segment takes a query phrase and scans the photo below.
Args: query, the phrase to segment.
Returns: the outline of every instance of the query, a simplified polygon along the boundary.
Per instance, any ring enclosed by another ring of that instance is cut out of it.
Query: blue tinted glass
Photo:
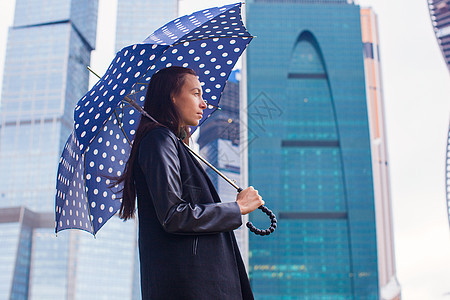
[[[257,188],[269,207],[278,215],[278,229],[266,239],[250,234],[250,276],[256,299],[378,299],[377,259],[369,135],[367,115],[359,7],[338,1],[341,5],[334,5],[329,1],[313,1],[317,4],[306,4],[312,1],[278,1],[274,5],[268,1],[256,1],[247,5],[247,23],[249,31],[257,37],[248,48],[248,124],[249,146],[248,150],[249,184]],[[259,227],[267,227],[267,216],[253,212],[249,218]]]

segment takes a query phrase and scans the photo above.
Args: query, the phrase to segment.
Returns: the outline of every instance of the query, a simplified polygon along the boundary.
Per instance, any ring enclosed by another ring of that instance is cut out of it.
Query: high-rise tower
[[[76,293],[76,236],[71,234],[63,235],[56,240],[54,232],[55,181],[59,157],[66,139],[73,127],[73,110],[75,104],[88,88],[88,74],[85,67],[89,64],[91,51],[95,48],[98,0],[48,0],[44,6],[40,0],[16,0],[15,14],[13,26],[9,29],[3,81],[2,104],[0,111],[0,233],[2,243],[0,247],[1,272],[0,289],[0,299],[71,299]]]
[[[239,121],[240,119],[239,104],[240,96],[240,84],[239,80],[240,74],[240,70],[235,70],[231,73],[224,90],[220,102],[221,109],[212,114],[199,129],[200,133],[197,141],[199,145],[201,155],[229,178],[235,181],[237,185],[242,186],[240,178],[241,172],[241,162],[240,131]],[[223,202],[234,201],[236,200],[237,191],[210,168],[204,168],[215,186],[220,197]],[[246,226],[242,226],[235,231],[236,237],[244,263],[248,264],[248,230]],[[243,223],[246,223],[249,217],[243,216]]]
[[[376,14],[369,8],[363,8],[361,11],[361,23],[366,85],[366,91],[368,115],[370,133],[375,206],[377,237],[378,272],[380,291],[380,299],[393,300],[400,299],[400,295],[401,289],[396,277],[396,270],[394,244],[392,209],[390,184],[389,163],[384,112],[384,104],[379,47],[378,28],[378,23]]]
[[[257,37],[247,51],[248,83],[248,149],[249,183],[258,189],[268,205],[278,215],[278,230],[266,238],[250,235],[250,274],[252,287],[258,299],[379,299],[376,229],[369,126],[366,101],[363,50],[361,36],[360,7],[345,0],[293,0],[288,1],[256,0],[246,2],[248,30]],[[267,221],[264,215],[250,214],[251,221],[262,227]]]
[[[119,51],[124,47],[133,44],[141,42],[155,30],[159,28],[168,22],[174,19],[178,16],[178,0],[118,0],[117,11],[116,34],[115,51]]]

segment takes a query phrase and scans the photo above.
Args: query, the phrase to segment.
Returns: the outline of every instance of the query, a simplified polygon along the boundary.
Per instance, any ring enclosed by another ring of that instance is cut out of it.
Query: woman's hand
[[[245,215],[257,209],[259,206],[264,205],[265,202],[263,201],[261,195],[260,197],[257,190],[256,190],[251,186],[240,192],[237,196],[237,202],[240,208],[242,216],[243,215]]]

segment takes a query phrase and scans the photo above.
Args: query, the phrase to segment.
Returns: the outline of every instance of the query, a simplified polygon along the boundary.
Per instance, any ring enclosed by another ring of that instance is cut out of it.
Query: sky
[[[397,276],[402,288],[402,300],[450,299],[450,232],[448,220],[445,193],[445,178],[446,146],[450,115],[450,73],[446,66],[435,38],[431,24],[426,0],[360,0],[356,2],[363,7],[372,7],[378,16],[381,58],[384,92],[385,110],[390,168]],[[117,0],[99,0],[100,12],[98,22],[97,48],[92,55],[92,68],[103,75],[114,55],[115,18]],[[0,0],[0,78],[2,78],[8,27],[12,25],[14,10],[14,0]],[[218,1],[180,0],[180,14],[187,14],[204,8],[232,3],[236,1]]]

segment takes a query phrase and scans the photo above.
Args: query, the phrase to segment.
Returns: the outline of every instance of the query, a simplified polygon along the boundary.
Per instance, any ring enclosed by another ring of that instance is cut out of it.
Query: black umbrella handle
[[[277,226],[277,220],[275,214],[268,208],[264,205],[261,205],[261,206],[257,208],[261,210],[268,215],[271,221],[271,226],[267,229],[264,230],[256,228],[250,221],[246,223],[246,225],[249,229],[249,230],[257,235],[263,236],[268,235],[275,231],[275,230]],[[243,190],[239,187],[238,192],[240,192]]]

